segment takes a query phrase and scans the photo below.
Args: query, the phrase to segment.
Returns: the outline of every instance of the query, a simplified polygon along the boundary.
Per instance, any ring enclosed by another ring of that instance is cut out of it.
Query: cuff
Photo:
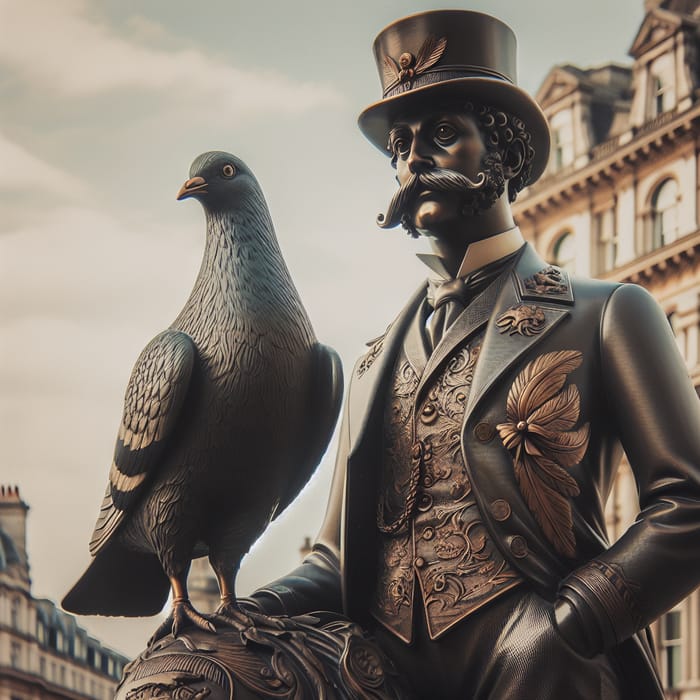
[[[637,632],[642,627],[642,619],[637,607],[632,585],[624,577],[621,567],[598,560],[593,560],[571,574],[561,583],[555,607],[555,619],[562,635],[579,654],[589,657],[609,649]]]

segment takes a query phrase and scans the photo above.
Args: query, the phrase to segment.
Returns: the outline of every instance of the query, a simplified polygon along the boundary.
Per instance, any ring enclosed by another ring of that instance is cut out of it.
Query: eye
[[[225,164],[222,169],[222,175],[226,178],[232,178],[234,175],[236,171],[234,166],[230,164]]]
[[[456,129],[450,124],[445,122],[441,122],[435,127],[434,136],[436,142],[441,145],[448,145],[455,141],[457,134]]]
[[[397,136],[391,139],[390,148],[394,156],[397,157],[402,156],[408,153],[410,145],[408,140],[403,136]]]

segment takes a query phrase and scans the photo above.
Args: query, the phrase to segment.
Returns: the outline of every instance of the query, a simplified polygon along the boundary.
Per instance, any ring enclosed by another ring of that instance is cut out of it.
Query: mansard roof
[[[17,564],[21,564],[21,559],[16,546],[13,540],[4,530],[0,528],[0,572],[7,570],[11,566]]]

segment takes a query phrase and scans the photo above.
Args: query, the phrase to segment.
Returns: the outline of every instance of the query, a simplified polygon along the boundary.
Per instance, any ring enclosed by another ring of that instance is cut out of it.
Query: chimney
[[[20,559],[20,577],[25,584],[29,585],[29,566],[26,545],[26,520],[29,507],[21,498],[18,486],[0,485],[0,527],[13,541]]]

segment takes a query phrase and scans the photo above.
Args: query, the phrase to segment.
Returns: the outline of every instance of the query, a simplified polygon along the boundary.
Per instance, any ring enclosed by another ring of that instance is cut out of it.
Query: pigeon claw
[[[235,601],[231,600],[222,600],[221,604],[216,608],[215,613],[208,618],[219,624],[237,629],[245,629],[253,625],[250,615],[245,611],[241,609]]]
[[[188,599],[174,599],[171,610],[168,616],[158,627],[148,642],[149,648],[160,639],[170,633],[175,639],[186,627],[193,626],[209,633],[216,633],[216,628],[213,623],[196,611]]]

